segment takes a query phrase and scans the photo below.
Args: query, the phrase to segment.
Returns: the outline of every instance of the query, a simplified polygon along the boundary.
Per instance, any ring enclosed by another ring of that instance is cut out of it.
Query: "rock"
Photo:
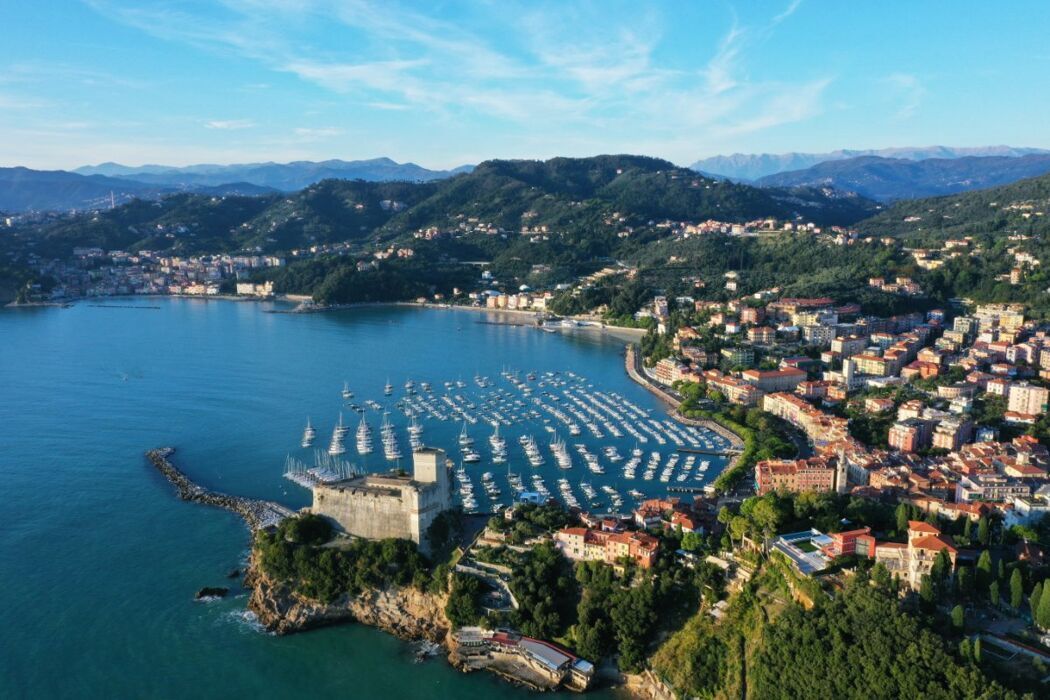
[[[203,587],[195,595],[195,600],[200,600],[218,598],[222,598],[228,593],[229,589],[225,587]]]
[[[240,570],[235,568],[229,571],[226,578],[233,579],[238,578],[241,574]]]

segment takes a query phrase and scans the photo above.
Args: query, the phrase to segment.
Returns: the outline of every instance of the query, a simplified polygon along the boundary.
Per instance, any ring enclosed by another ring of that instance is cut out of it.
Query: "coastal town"
[[[378,0],[83,0],[0,4],[0,425],[2,503],[0,697],[511,700],[542,693],[633,700],[1050,700],[1050,134],[1044,122],[1050,15],[1044,3],[847,3],[813,0],[686,2],[382,2]]]
[[[837,304],[829,298],[785,298],[772,292],[719,303],[657,297],[637,312],[655,322],[650,334],[666,336],[664,357],[643,356],[637,346],[628,347],[627,373],[663,400],[673,418],[735,436],[742,449],[710,490],[641,500],[632,509],[599,511],[524,494],[478,528],[466,528],[444,570],[446,629],[441,636],[456,667],[469,671],[487,669],[536,690],[625,684],[644,697],[671,697],[681,691],[661,651],[651,658],[660,618],[683,603],[650,592],[659,581],[669,589],[694,590],[683,610],[717,628],[733,625],[733,601],[777,572],[795,598],[813,605],[854,581],[874,581],[906,605],[947,621],[965,654],[994,658],[999,666],[1043,682],[1050,661],[1050,597],[1042,597],[1047,584],[1047,550],[1039,542],[1050,514],[1050,454],[1041,442],[1047,415],[1050,339],[1043,325],[1010,304],[961,304],[949,309],[882,318],[861,314],[859,304]],[[408,538],[435,556],[444,549],[429,538],[438,512],[456,512],[454,503],[426,497],[431,506],[409,507],[449,478],[436,466],[447,459],[439,449],[413,454],[429,476],[364,476],[315,486],[311,514],[331,522],[337,538]],[[597,569],[609,570],[611,595],[650,590],[640,620],[618,623],[618,640],[611,645],[591,642],[584,622]],[[580,622],[568,629],[536,615],[563,584],[578,602]],[[770,458],[755,444],[771,432],[783,438]],[[576,585],[555,573],[575,571]]]
[[[942,307],[931,307],[921,279],[898,274],[868,277],[867,288],[916,309],[886,316],[871,314],[862,299],[790,296],[777,287],[756,290],[745,269],[681,279],[695,294],[655,294],[627,314],[578,303],[595,289],[636,285],[643,271],[629,263],[610,261],[573,281],[534,286],[498,278],[487,264],[467,263],[469,282],[410,300],[418,303],[533,313],[527,324],[548,330],[565,324],[628,329],[638,341],[627,348],[625,368],[632,379],[658,397],[674,421],[718,433],[733,446],[727,466],[710,485],[636,499],[626,508],[596,508],[527,492],[444,546],[431,543],[430,530],[450,513],[475,523],[477,507],[464,514],[444,492],[464,481],[441,452],[413,451],[413,460],[430,455],[427,478],[376,474],[313,484],[314,503],[306,515],[326,519],[339,552],[360,541],[406,540],[438,562],[426,609],[444,606],[442,627],[402,620],[391,631],[442,643],[457,669],[488,670],[535,689],[627,686],[642,696],[663,698],[687,691],[657,640],[688,634],[658,622],[666,614],[697,616],[718,630],[732,627],[734,600],[750,591],[763,590],[771,570],[786,581],[792,597],[812,604],[854,580],[883,579],[898,601],[950,622],[951,637],[972,657],[982,643],[999,667],[1045,683],[1050,656],[1050,595],[1044,532],[1050,519],[1050,328],[1016,302],[990,303],[954,298]],[[273,254],[255,253],[176,256],[160,252],[75,248],[71,259],[32,259],[35,271],[50,282],[27,289],[26,301],[62,303],[87,298],[157,295],[262,299],[282,298],[270,274],[302,261],[352,257],[358,274],[404,264],[418,256],[413,243],[388,243],[367,251],[346,241]],[[803,236],[824,247],[883,246],[927,272],[983,252],[973,237],[946,240],[941,247],[902,249],[891,239],[864,242],[848,229],[762,219],[739,225],[716,221],[647,223],[681,245],[716,238],[764,240]],[[308,627],[316,615],[341,617],[355,598],[333,613],[333,601],[305,584],[314,574],[279,566],[268,572],[260,553],[247,582],[273,579],[257,589],[251,606],[269,628],[286,632]],[[540,226],[510,232],[481,221],[465,220],[452,230],[430,228],[415,232],[416,246],[474,236],[519,236],[538,245],[560,234]],[[603,590],[642,616],[629,623],[588,612],[594,566],[610,570]],[[522,593],[531,586],[554,586],[557,579],[575,604],[545,624],[534,608],[556,603]],[[1012,267],[1002,283],[1021,285],[1040,265],[1019,236],[1009,251]],[[584,620],[619,628],[615,641],[593,641]],[[562,578],[528,579],[537,556]],[[297,296],[300,311],[338,308]],[[273,612],[294,598],[299,620]],[[271,521],[258,536],[264,549],[279,527]],[[614,217],[623,239],[638,232]],[[798,515],[800,502],[811,503],[808,515]],[[533,264],[530,277],[548,271]]]

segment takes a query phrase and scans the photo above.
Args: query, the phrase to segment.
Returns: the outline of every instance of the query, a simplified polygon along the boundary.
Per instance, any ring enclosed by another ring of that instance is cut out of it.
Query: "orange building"
[[[793,492],[816,491],[835,491],[838,480],[838,471],[833,460],[825,457],[812,457],[807,459],[791,460],[763,460],[756,465],[756,484],[759,495],[781,490]]]
[[[649,569],[655,562],[659,547],[659,540],[649,534],[636,532],[611,532],[575,527],[562,529],[555,536],[556,545],[568,559],[575,561],[602,561],[608,564],[614,565],[624,558],[629,558],[642,568]]]

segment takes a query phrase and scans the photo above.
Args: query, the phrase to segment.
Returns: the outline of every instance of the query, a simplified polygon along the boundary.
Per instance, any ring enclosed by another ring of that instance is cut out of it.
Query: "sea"
[[[457,460],[464,423],[483,460],[463,467],[475,486],[479,511],[514,499],[509,474],[540,474],[556,499],[561,496],[555,481],[564,477],[582,502],[581,482],[614,488],[630,507],[629,489],[659,496],[676,483],[623,478],[623,461],[612,463],[601,451],[615,445],[626,460],[639,441],[630,436],[569,436],[560,421],[544,411],[534,418],[515,402],[569,406],[565,391],[615,395],[660,422],[667,416],[653,396],[627,378],[623,366],[624,338],[595,330],[539,331],[524,317],[463,310],[376,306],[313,314],[290,313],[288,304],[159,298],[82,301],[69,308],[0,309],[0,698],[402,698],[519,698],[530,694],[484,673],[460,674],[439,657],[418,663],[415,645],[354,623],[280,638],[264,633],[246,611],[247,592],[226,574],[245,565],[249,533],[241,520],[229,512],[177,500],[171,487],[146,463],[145,450],[174,445],[174,461],[196,482],[214,490],[277,501],[297,509],[309,504],[309,492],[283,476],[290,461],[309,466],[322,457],[299,444],[308,417],[318,432],[314,447],[324,451],[340,414],[354,427],[369,399],[383,409],[364,409],[379,452],[358,456],[351,428],[341,460],[360,472],[410,467],[410,458],[393,464],[383,458],[378,429],[386,412],[409,456],[404,384],[429,382],[433,396],[455,395],[477,422],[420,415],[423,444],[441,447]],[[486,408],[500,402],[511,424],[500,428],[508,443],[508,463],[491,465]],[[570,445],[574,468],[559,470],[547,445],[556,436]],[[531,467],[517,439],[534,434],[546,464]],[[232,586],[229,597],[204,604],[193,599],[203,586]],[[574,447],[578,442],[599,456],[606,474],[590,473]],[[709,483],[725,465],[721,457],[703,457],[712,463],[702,479],[689,476],[689,487]],[[672,442],[659,447],[650,435],[644,455],[659,450],[662,465],[676,449]],[[491,497],[480,487],[488,471],[501,494]],[[348,402],[340,395],[345,382],[354,395]]]

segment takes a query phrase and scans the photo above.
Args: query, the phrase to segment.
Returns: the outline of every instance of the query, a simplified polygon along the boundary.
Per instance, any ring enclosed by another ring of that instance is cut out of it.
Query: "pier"
[[[150,450],[146,454],[147,459],[175,488],[180,499],[210,505],[228,510],[241,516],[253,532],[278,524],[284,519],[295,515],[294,511],[278,503],[225,494],[209,490],[195,483],[169,460],[175,450],[172,446]]]
[[[702,486],[669,486],[667,489],[668,493],[699,494],[704,494],[708,493],[708,487]]]
[[[679,446],[676,452],[725,457],[739,455],[742,450],[735,448],[715,449]]]

